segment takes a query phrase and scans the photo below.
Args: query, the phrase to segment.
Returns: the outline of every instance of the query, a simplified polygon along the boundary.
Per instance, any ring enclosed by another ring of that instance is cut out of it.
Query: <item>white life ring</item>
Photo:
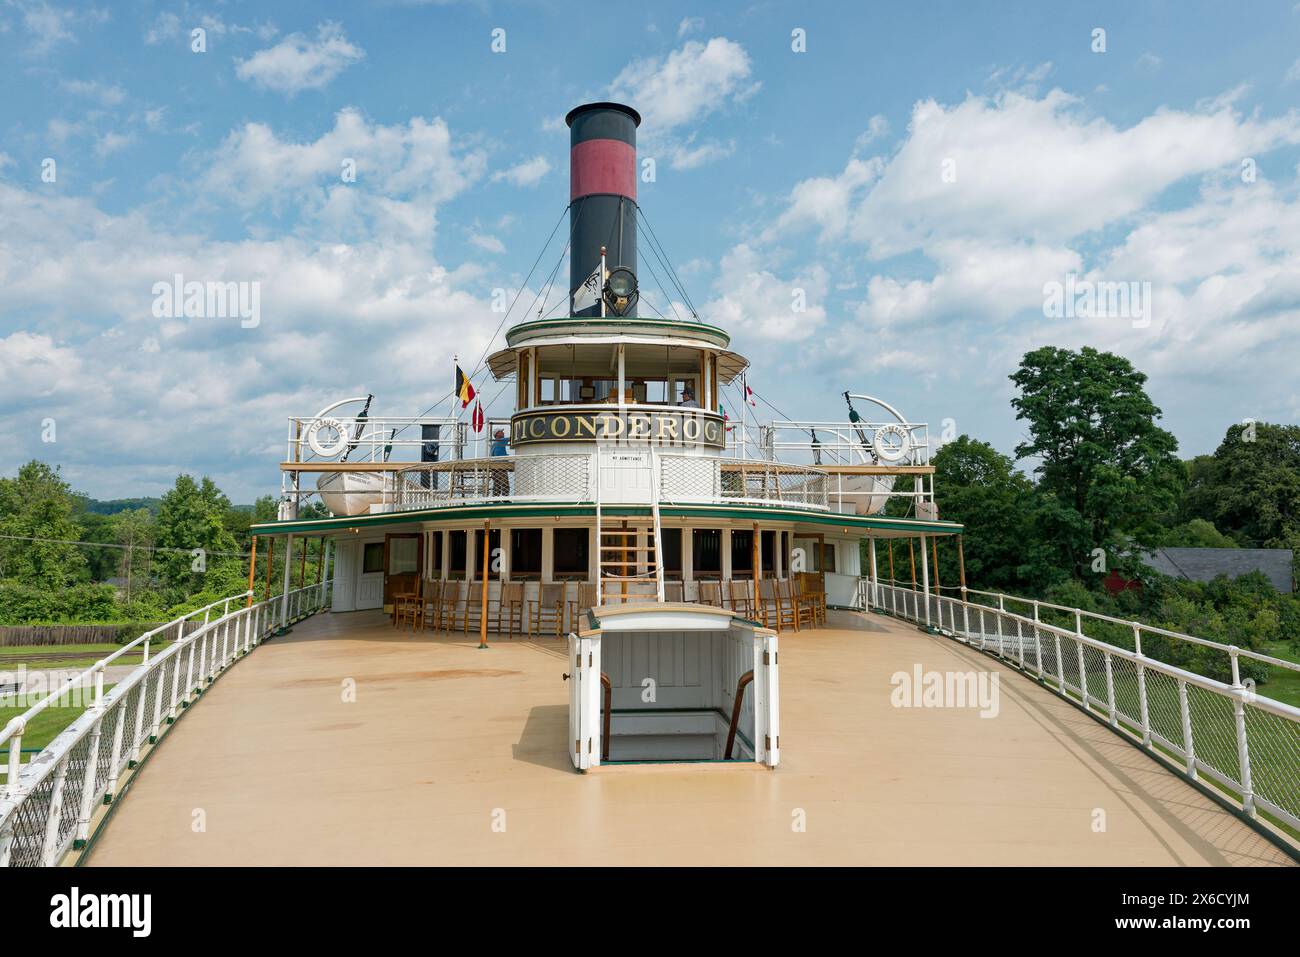
[[[896,463],[908,457],[912,450],[912,440],[909,430],[901,425],[891,423],[883,425],[876,429],[872,444],[874,452],[879,460],[889,463]],[[896,444],[888,444],[887,439],[891,437],[896,438]]]
[[[333,417],[316,418],[307,429],[307,442],[314,453],[324,458],[332,458],[343,452],[347,447],[349,439],[346,426],[340,419]],[[322,441],[320,432],[333,429],[336,437],[333,442]]]

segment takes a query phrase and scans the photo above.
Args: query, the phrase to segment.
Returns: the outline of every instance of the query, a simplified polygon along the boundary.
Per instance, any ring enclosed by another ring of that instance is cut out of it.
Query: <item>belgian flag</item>
[[[462,405],[462,409],[467,408],[470,402],[474,400],[476,393],[468,377],[467,378],[458,364],[455,368],[455,391],[460,400]]]

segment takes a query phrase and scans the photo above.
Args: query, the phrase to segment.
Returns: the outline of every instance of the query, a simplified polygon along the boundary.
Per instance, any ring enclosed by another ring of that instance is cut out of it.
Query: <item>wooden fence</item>
[[[46,645],[106,644],[120,644],[135,638],[161,623],[91,624],[0,626],[0,647],[20,647]],[[202,623],[201,619],[186,623],[186,634],[201,627]],[[176,636],[174,627],[166,636],[169,641]]]

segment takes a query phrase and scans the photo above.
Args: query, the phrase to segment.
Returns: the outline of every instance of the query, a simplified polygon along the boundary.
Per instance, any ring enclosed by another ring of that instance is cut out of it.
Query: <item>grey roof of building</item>
[[[1208,583],[1221,575],[1236,578],[1254,571],[1261,571],[1279,592],[1290,593],[1293,589],[1293,551],[1289,549],[1269,549],[1172,547],[1159,549],[1154,553],[1143,557],[1143,563],[1168,576]]]

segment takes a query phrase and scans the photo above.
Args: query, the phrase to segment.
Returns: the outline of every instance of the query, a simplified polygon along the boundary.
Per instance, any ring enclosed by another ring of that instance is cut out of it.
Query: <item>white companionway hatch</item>
[[[693,604],[645,603],[595,607],[588,613],[586,629],[569,636],[569,751],[575,768],[582,771],[602,765],[655,762],[734,762],[775,767],[779,760],[779,676],[777,635],[773,630],[739,617],[729,610]]]

